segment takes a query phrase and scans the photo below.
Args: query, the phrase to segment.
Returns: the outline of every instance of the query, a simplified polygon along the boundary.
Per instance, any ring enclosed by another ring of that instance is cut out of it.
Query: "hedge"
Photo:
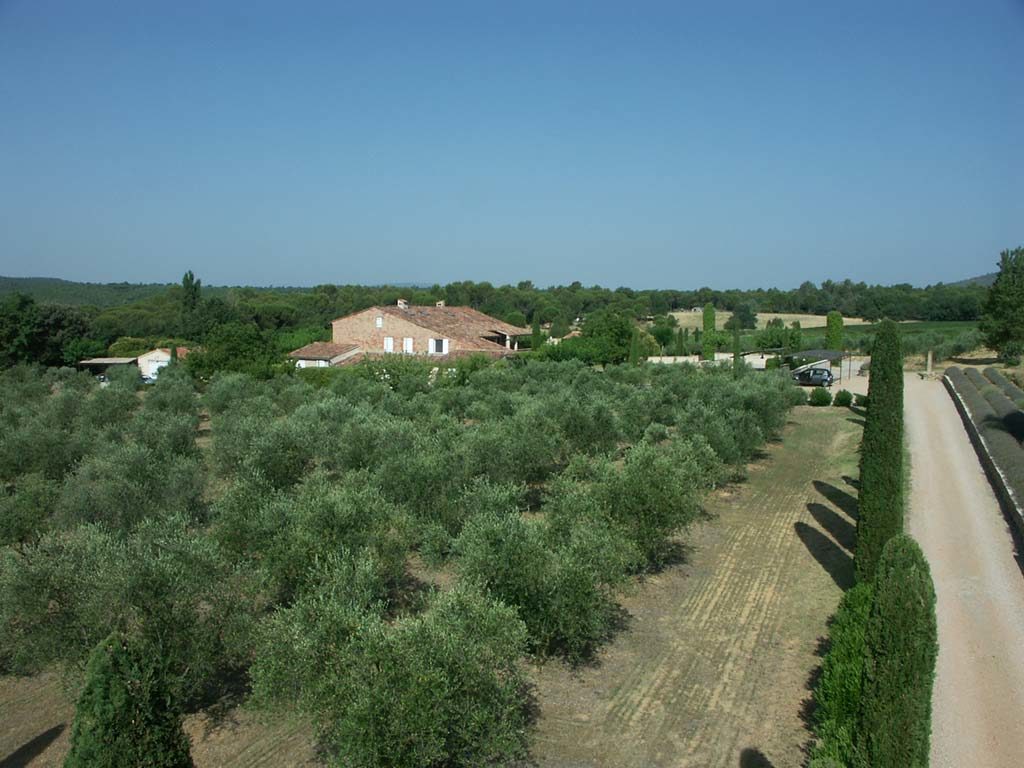
[[[903,530],[903,378],[901,345],[898,326],[891,321],[883,321],[876,336],[872,352],[869,393],[870,400],[862,442],[859,505],[855,567],[857,582],[871,581],[882,550],[889,538]]]
[[[865,649],[861,699],[856,742],[857,759],[861,765],[877,767],[928,768],[931,725],[931,699],[938,646],[934,588],[928,564],[918,544],[907,534],[897,534],[886,543],[876,570],[874,599],[865,632]]]
[[[973,383],[979,378],[956,368],[948,368],[945,374],[947,385],[966,407],[966,414],[961,412],[969,431],[973,430],[972,439],[999,498],[1020,532],[1024,536],[1024,514],[1021,509],[1024,498],[1024,448],[1016,437],[1024,427],[1024,416],[1002,392],[989,390],[983,395]],[[983,379],[983,386],[992,387],[988,379]]]
[[[829,648],[822,665],[821,675],[814,690],[815,712],[815,731],[817,742],[812,750],[812,759],[819,761],[830,759],[841,765],[850,765],[853,760],[853,742],[860,708],[865,645],[865,631],[872,604],[873,590],[871,584],[861,583],[845,593],[830,623]]]
[[[1024,408],[1024,391],[994,368],[990,367],[984,370],[984,376],[994,384],[1002,389],[1004,394],[1020,408]]]

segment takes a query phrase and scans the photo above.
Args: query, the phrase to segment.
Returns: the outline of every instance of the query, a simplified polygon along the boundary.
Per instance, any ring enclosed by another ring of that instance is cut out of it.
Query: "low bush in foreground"
[[[853,394],[849,391],[841,388],[835,395],[833,401],[833,405],[837,407],[850,407],[853,403]]]
[[[809,405],[821,407],[822,406],[828,406],[832,404],[832,395],[828,390],[822,387],[815,387],[811,392],[809,399]]]
[[[183,718],[160,658],[151,652],[141,652],[124,633],[114,633],[97,645],[90,656],[86,672],[86,683],[78,701],[72,730],[70,750],[64,762],[65,768],[133,768],[137,766],[152,766],[156,768],[192,768],[189,739],[182,728]]]

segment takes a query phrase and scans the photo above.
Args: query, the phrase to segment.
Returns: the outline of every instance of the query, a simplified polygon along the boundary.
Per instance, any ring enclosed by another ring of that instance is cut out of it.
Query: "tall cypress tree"
[[[703,310],[702,359],[706,360],[710,360],[714,359],[715,345],[714,343],[715,337],[716,312],[713,304],[709,302],[704,306]]]
[[[826,324],[825,345],[827,349],[839,351],[843,349],[843,318],[841,313],[836,310],[831,310],[826,317]]]
[[[862,443],[859,506],[855,568],[857,581],[872,581],[878,560],[887,541],[903,530],[903,383],[902,356],[898,326],[890,319],[881,323],[872,348],[869,387],[869,403]]]
[[[92,651],[87,665],[85,686],[77,703],[71,738],[71,747],[64,764],[64,768],[136,768],[141,765],[156,768],[192,768],[189,739],[182,729],[182,715],[174,703],[175,698],[165,672],[160,668],[158,653],[141,651],[128,636],[115,631]]]
[[[678,329],[675,335],[674,342],[673,355],[678,356],[685,356],[687,353],[687,344],[683,329]]]
[[[540,349],[543,345],[543,337],[540,325],[539,312],[538,314],[535,310],[533,318],[531,332],[531,349],[536,350]]]
[[[738,324],[733,326],[733,373],[734,377],[738,378],[742,372],[743,366],[741,351],[740,329]]]
[[[865,631],[865,651],[862,690],[856,742],[858,757],[864,765],[882,768],[927,768],[929,761],[931,699],[938,645],[934,588],[928,564],[918,544],[906,534],[900,534],[888,540],[878,564],[872,608]]]
[[[628,356],[628,363],[632,365],[638,365],[640,356],[639,345],[639,329],[634,328],[632,333]]]

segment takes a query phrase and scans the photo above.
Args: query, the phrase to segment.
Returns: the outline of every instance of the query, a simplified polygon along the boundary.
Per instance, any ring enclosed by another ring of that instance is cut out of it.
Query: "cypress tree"
[[[843,349],[843,318],[840,312],[833,310],[827,313],[826,322],[826,326],[825,345],[827,349],[839,351]]]
[[[872,348],[869,388],[869,403],[862,443],[859,505],[855,570],[858,581],[872,581],[876,565],[885,544],[889,538],[903,531],[903,383],[902,358],[898,326],[893,321],[887,320],[881,323]]]
[[[628,356],[628,363],[632,365],[637,365],[639,362],[639,333],[638,329],[634,328],[631,338]]]
[[[938,646],[934,588],[928,564],[918,544],[906,534],[898,534],[887,542],[878,564],[872,609],[865,632],[865,652],[860,714],[857,732],[857,754],[861,764],[875,768],[927,768],[929,760],[931,697]]]
[[[538,350],[543,346],[543,337],[540,325],[539,313],[535,312],[534,313],[532,325],[531,344],[531,349]]]
[[[714,359],[715,346],[714,343],[715,335],[716,313],[713,304],[709,302],[703,307],[703,331],[702,338],[703,342],[702,355],[702,359],[706,360],[710,360]]]
[[[674,341],[674,347],[673,354],[676,356],[685,356],[687,353],[687,348],[686,337],[683,329],[679,329],[676,333]]]
[[[87,666],[85,686],[77,703],[71,738],[71,748],[64,764],[65,768],[192,768],[189,739],[182,729],[182,714],[174,704],[174,696],[166,674],[159,666],[159,654],[142,652],[125,634],[114,632],[92,650]]]
[[[741,352],[740,331],[739,326],[735,325],[733,329],[733,375],[738,378],[742,372],[743,364]]]

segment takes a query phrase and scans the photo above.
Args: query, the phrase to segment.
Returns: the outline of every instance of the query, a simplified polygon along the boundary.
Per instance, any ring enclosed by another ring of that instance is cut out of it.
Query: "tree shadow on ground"
[[[850,405],[852,406],[848,406],[850,412],[857,416],[864,418],[866,418],[867,413],[867,409],[862,406]]]
[[[31,739],[9,755],[0,760],[0,768],[20,768],[26,765],[45,751],[49,745],[55,741],[65,729],[66,724],[60,724],[50,728]]]
[[[856,418],[846,418],[847,421],[862,428],[866,427],[866,422],[864,419]]]
[[[854,489],[859,491],[860,487],[860,483],[859,479],[854,478],[848,475],[843,475],[842,478],[843,482]]]
[[[767,758],[761,750],[747,747],[743,750],[740,756],[738,768],[774,768],[774,764]]]
[[[857,498],[843,490],[829,483],[816,480],[812,482],[816,490],[830,502],[837,507],[852,520],[858,520],[859,505]]]
[[[830,508],[818,503],[811,502],[807,504],[808,511],[821,527],[830,534],[841,547],[853,555],[856,538],[856,531],[853,525]]]
[[[794,525],[797,535],[814,558],[832,578],[835,583],[844,591],[853,586],[854,580],[853,560],[848,554],[827,536],[820,531],[798,520]]]

